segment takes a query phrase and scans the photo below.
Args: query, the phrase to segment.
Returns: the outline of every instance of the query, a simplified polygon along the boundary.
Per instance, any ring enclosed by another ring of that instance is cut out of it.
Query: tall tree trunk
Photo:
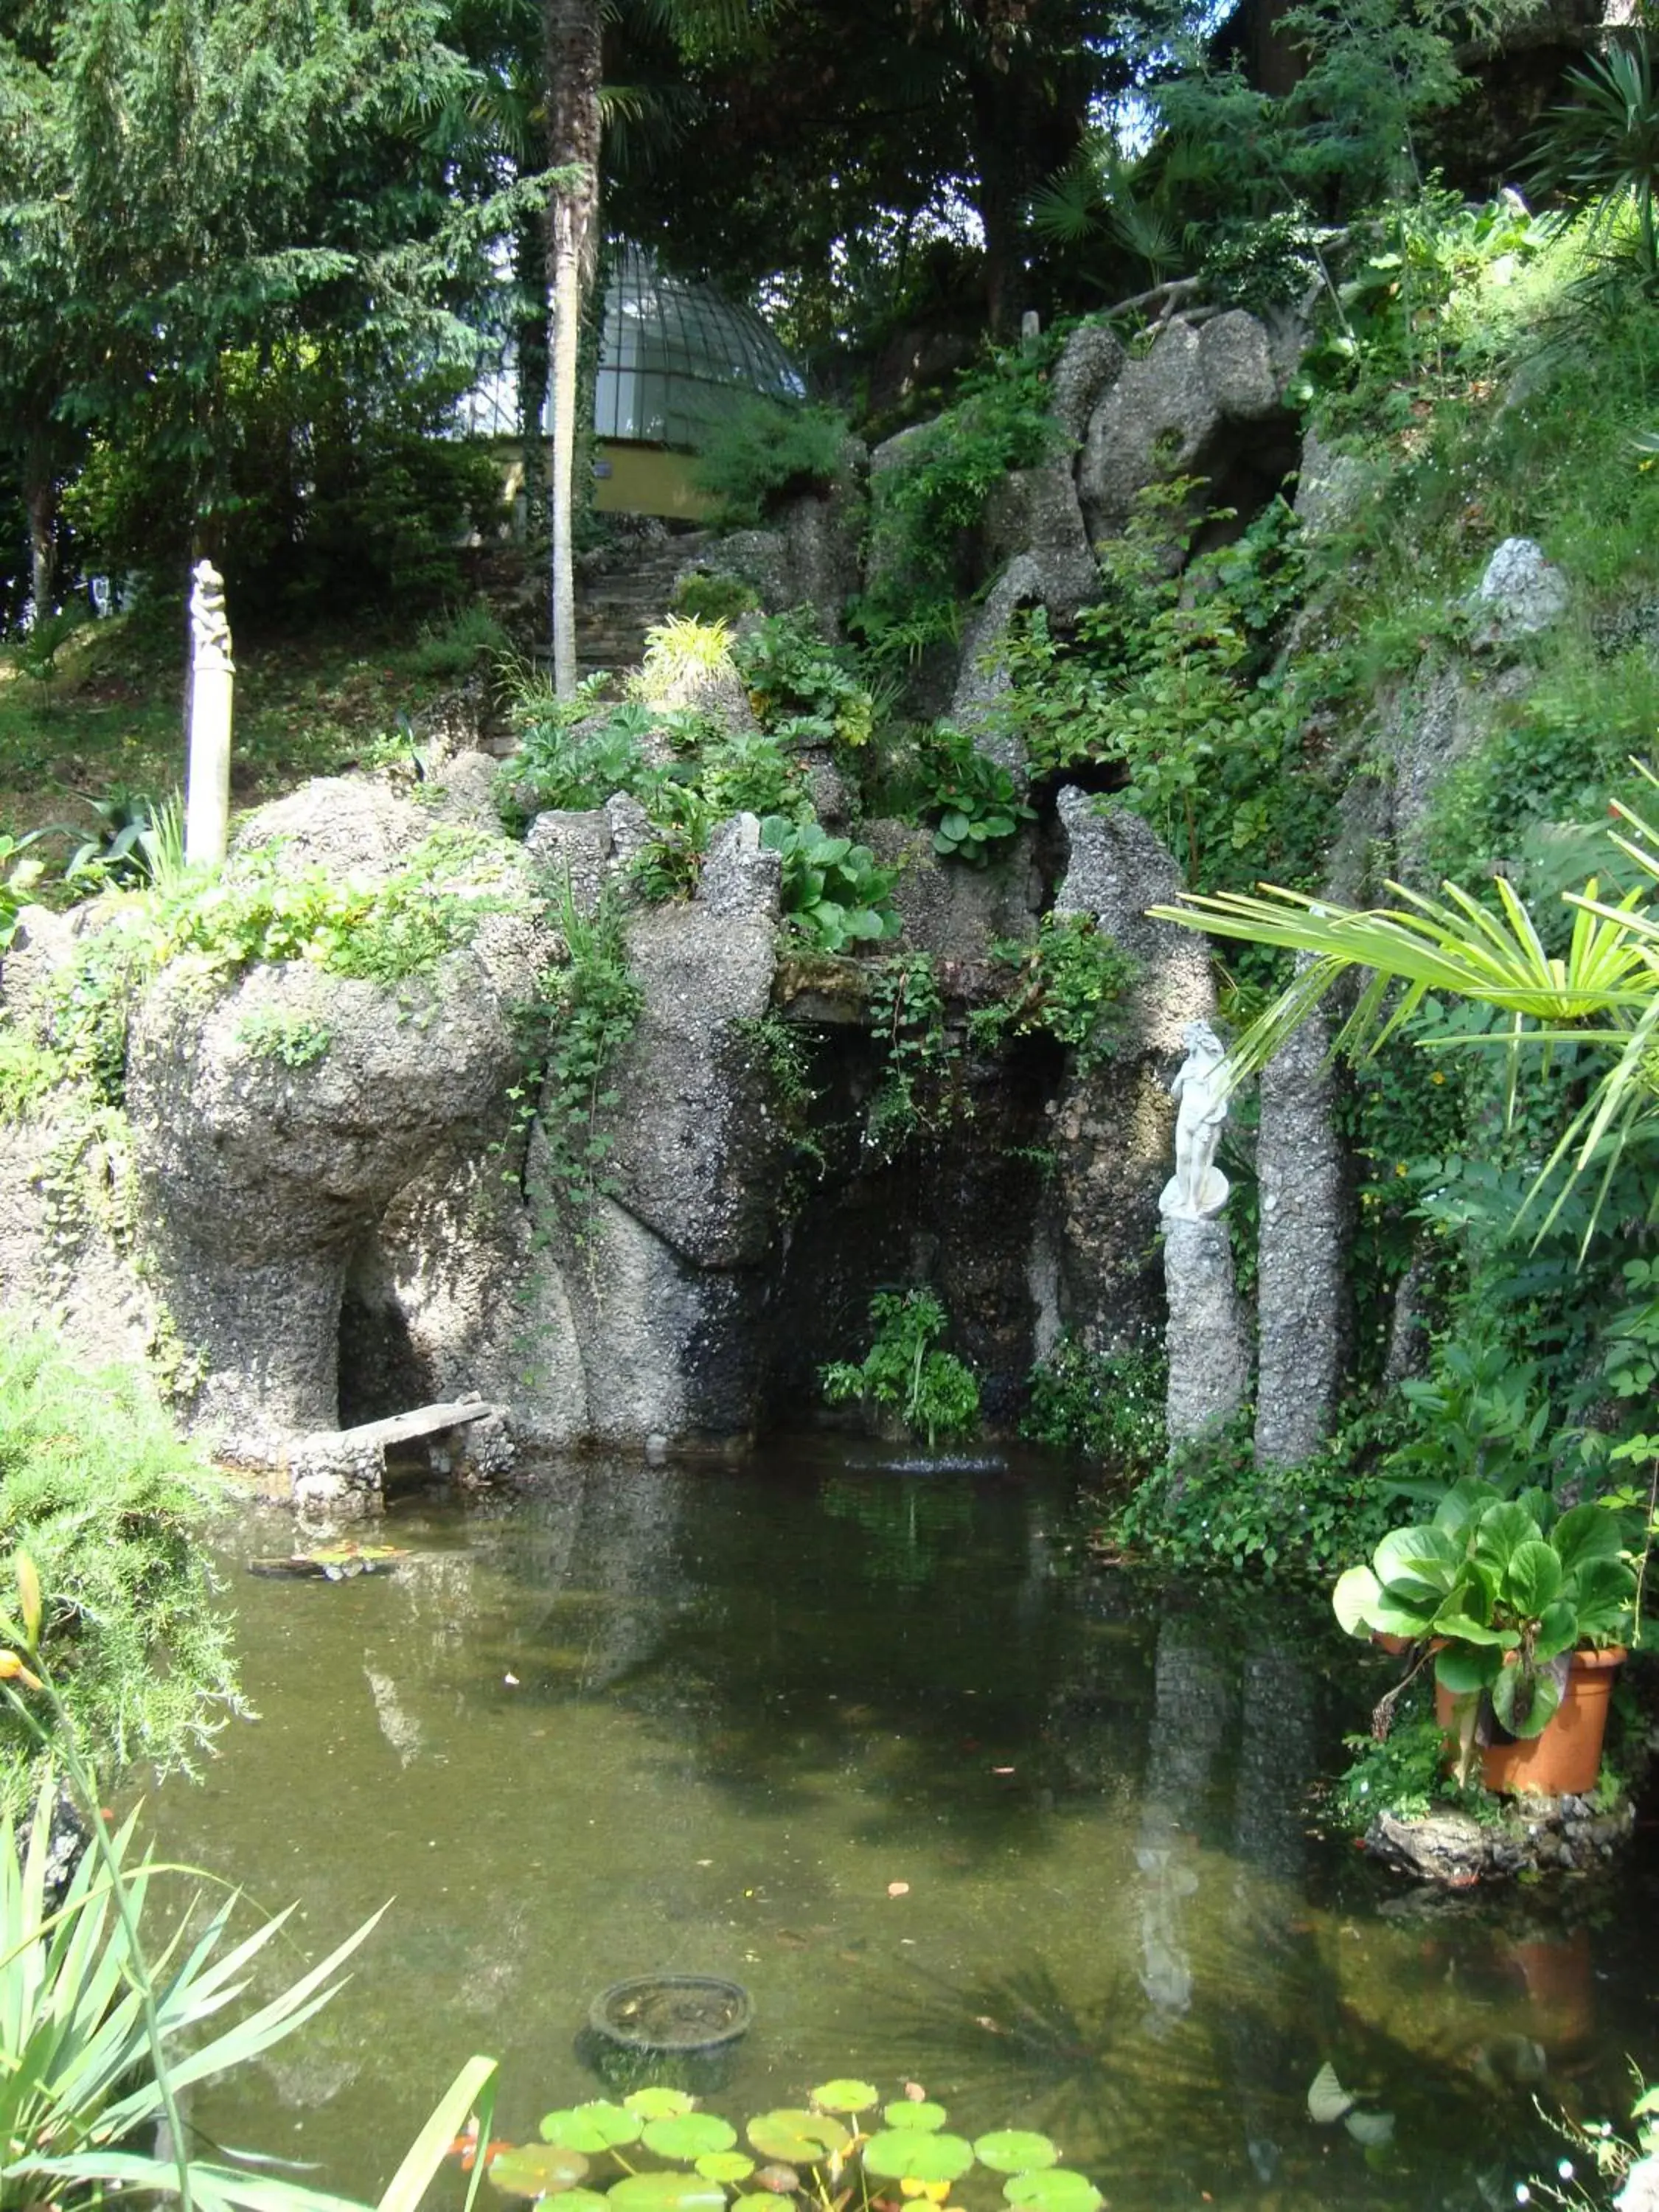
[[[1025,244],[1020,155],[1017,143],[1019,108],[1018,89],[1007,74],[976,68],[969,72],[969,104],[974,118],[974,155],[977,177],[975,202],[984,235],[985,289],[990,331],[994,337],[1006,339],[1017,328],[1025,303]]]
[[[582,287],[592,275],[599,178],[602,31],[599,0],[544,0],[543,18],[546,73],[550,165],[564,175],[551,193],[549,213],[552,424],[550,495],[552,546],[550,603],[555,690],[559,698],[573,697],[576,686],[573,550],[574,477]]]
[[[43,434],[29,435],[24,447],[21,487],[29,535],[31,572],[31,596],[35,620],[43,620],[54,612],[57,484],[50,439]]]
[[[526,505],[526,535],[529,544],[539,544],[547,526],[548,475],[544,441],[546,430],[550,332],[546,233],[541,215],[523,216],[515,227],[514,250],[515,279],[522,296],[522,307],[515,319],[514,346],[517,375],[517,404]]]

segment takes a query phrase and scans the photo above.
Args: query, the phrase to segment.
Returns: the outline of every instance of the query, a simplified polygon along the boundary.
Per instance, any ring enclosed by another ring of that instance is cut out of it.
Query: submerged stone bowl
[[[611,2042],[637,2051],[688,2053],[712,2050],[735,2041],[748,2031],[753,2018],[753,2002],[742,1985],[718,1977],[656,1973],[611,1984],[595,1998],[589,2010],[592,2031]]]

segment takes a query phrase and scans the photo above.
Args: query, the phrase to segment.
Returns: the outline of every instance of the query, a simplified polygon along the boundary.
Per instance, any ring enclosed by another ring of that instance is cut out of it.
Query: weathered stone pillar
[[[1219,1217],[1196,1218],[1165,1214],[1164,1258],[1168,1309],[1166,1427],[1171,1446],[1195,1439],[1223,1425],[1243,1404],[1249,1388],[1249,1360],[1244,1320],[1237,1291],[1227,1225]]]
[[[1048,1218],[1033,1241],[1033,1270],[1042,1276],[1059,1326],[1077,1329],[1091,1349],[1109,1351],[1135,1344],[1161,1326],[1164,1318],[1157,1244],[1160,1191],[1168,1176],[1176,1109],[1168,1085],[1182,1055],[1186,1025],[1213,1013],[1209,948],[1194,933],[1148,919],[1147,908],[1178,898],[1182,880],[1173,858],[1145,821],[1121,806],[1100,814],[1091,796],[1070,787],[1058,795],[1059,816],[1069,861],[1054,906],[1057,914],[1086,914],[1139,964],[1122,1045],[1109,1061],[1085,1075],[1069,1074],[1054,1102],[1053,1144],[1055,1159]]]
[[[1327,1439],[1340,1395],[1346,1306],[1346,1213],[1344,1159],[1334,1116],[1334,1089],[1328,1023],[1318,1013],[1302,1024],[1262,1073],[1257,1156],[1260,1196],[1258,1285],[1258,1379],[1254,1456],[1259,1468],[1283,1468],[1305,1460]]]
[[[193,647],[185,836],[185,859],[191,865],[216,866],[224,860],[228,846],[234,677],[230,634],[224,606],[222,578],[205,559],[193,569],[190,614]]]

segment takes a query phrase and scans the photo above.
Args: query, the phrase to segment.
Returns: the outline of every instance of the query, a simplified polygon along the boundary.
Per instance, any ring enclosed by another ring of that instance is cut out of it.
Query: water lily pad
[[[898,2130],[911,2129],[924,2132],[935,2132],[943,2127],[948,2116],[945,2106],[931,2100],[897,2100],[884,2107],[883,2117],[887,2128]]]
[[[696,2112],[647,2123],[643,2131],[644,2144],[660,2156],[693,2161],[706,2154],[728,2151],[737,2141],[736,2130],[725,2120],[714,2114]]]
[[[777,2200],[775,2196],[758,2193],[749,2193],[738,2197],[731,2206],[731,2212],[777,2212]]]
[[[1013,2176],[1004,2185],[1004,2198],[1019,2212],[1097,2212],[1104,2201],[1100,2192],[1085,2175],[1058,2166]]]
[[[547,2113],[538,2125],[544,2141],[586,2153],[597,2153],[639,2140],[644,2124],[637,2113],[602,2099]]]
[[[684,2090],[655,2084],[629,2093],[621,2100],[626,2108],[647,2122],[682,2117],[693,2110],[696,2100]]]
[[[857,2113],[877,2102],[878,2093],[873,2085],[854,2078],[839,2078],[811,2089],[809,2093],[812,2104],[824,2111],[844,2113]]]
[[[1028,2172],[1053,2166],[1059,2161],[1060,2149],[1045,2136],[1031,2130],[1007,2130],[988,2133],[975,2140],[973,2147],[976,2158],[989,2169],[1006,2175]]]
[[[733,2183],[748,2179],[755,2172],[755,2161],[743,2152],[728,2148],[711,2152],[697,2156],[695,2161],[696,2172],[707,2179],[725,2183]]]
[[[664,2171],[630,2175],[612,2185],[607,2195],[611,2212],[726,2212],[726,2191],[719,2185],[690,2172]]]
[[[781,2108],[757,2117],[748,2124],[748,2140],[763,2157],[795,2165],[817,2163],[833,2152],[844,2148],[851,2138],[843,2124],[824,2113],[801,2109]]]
[[[487,2175],[493,2185],[505,2194],[533,2198],[574,2191],[589,2170],[589,2160],[577,2149],[556,2144],[541,2143],[506,2149],[497,2154],[489,2163]]]
[[[974,2146],[960,2136],[907,2129],[896,2129],[876,2134],[865,2147],[862,2154],[866,2172],[880,2179],[951,2182],[967,2172],[974,2163]]]

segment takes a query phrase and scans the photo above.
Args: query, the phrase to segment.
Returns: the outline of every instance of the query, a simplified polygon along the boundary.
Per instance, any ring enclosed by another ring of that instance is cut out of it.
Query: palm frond
[[[1600,1164],[1602,1179],[1583,1235],[1586,1246],[1597,1228],[1617,1155],[1659,1101],[1659,917],[1638,888],[1614,904],[1600,899],[1595,880],[1565,898],[1575,917],[1566,952],[1552,956],[1531,914],[1510,884],[1496,879],[1496,907],[1447,882],[1438,900],[1390,883],[1401,907],[1356,911],[1264,884],[1261,894],[1184,895],[1180,904],[1151,908],[1153,918],[1305,956],[1294,981],[1231,1048],[1227,1067],[1235,1084],[1270,1060],[1340,980],[1357,971],[1368,976],[1334,1047],[1359,1058],[1373,1054],[1437,993],[1485,1006],[1509,1018],[1496,1032],[1435,1038],[1438,1048],[1483,1047],[1506,1054],[1507,1104],[1512,1114],[1522,1051],[1567,1043],[1607,1055],[1610,1060],[1535,1180],[1522,1215],[1554,1193],[1539,1234],[1553,1224],[1571,1188]],[[1613,840],[1655,881],[1659,871],[1648,824],[1631,810],[1620,810],[1638,836]]]

